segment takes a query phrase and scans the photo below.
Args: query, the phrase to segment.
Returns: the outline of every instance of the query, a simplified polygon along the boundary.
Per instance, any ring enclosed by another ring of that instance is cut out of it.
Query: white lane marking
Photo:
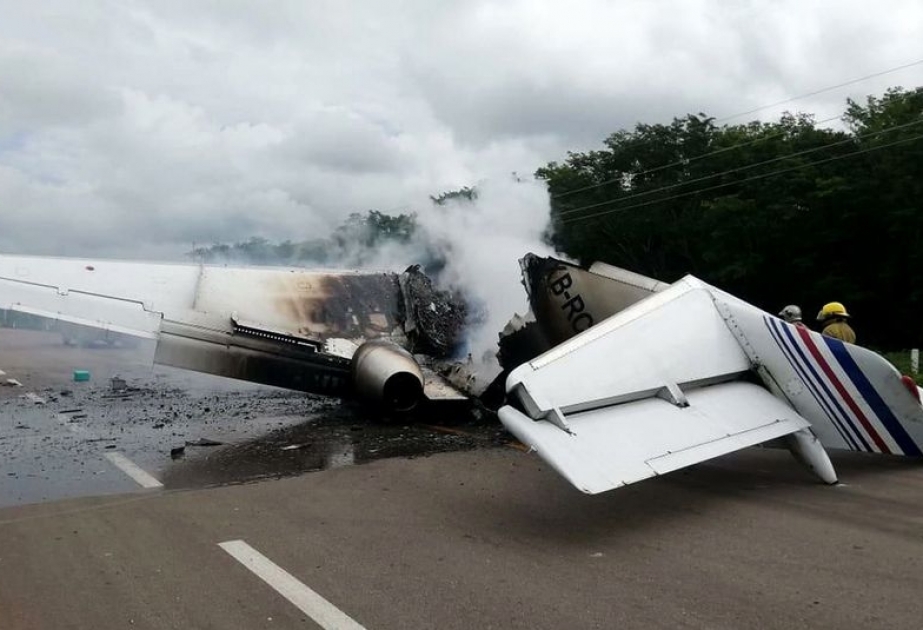
[[[364,630],[363,626],[359,624],[317,593],[257,551],[242,540],[234,540],[218,544],[223,549],[322,627],[328,630]]]
[[[140,485],[145,488],[156,488],[161,487],[164,485],[151,475],[139,467],[125,456],[117,452],[105,453],[105,457],[113,464],[134,480]]]
[[[36,404],[46,404],[46,400],[40,396],[39,396],[33,392],[27,392],[24,397]]]

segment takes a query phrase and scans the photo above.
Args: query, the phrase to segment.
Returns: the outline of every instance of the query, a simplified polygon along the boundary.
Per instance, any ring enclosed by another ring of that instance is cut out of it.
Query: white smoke
[[[511,178],[503,181],[478,182],[475,199],[458,198],[439,205],[433,204],[418,213],[418,222],[422,232],[421,237],[445,254],[447,265],[440,278],[442,284],[461,290],[468,299],[485,310],[486,320],[469,334],[469,350],[476,359],[496,352],[499,333],[515,312],[524,313],[528,307],[526,293],[521,281],[521,273],[518,261],[527,251],[541,255],[553,255],[553,249],[543,242],[542,236],[550,222],[550,200],[544,184],[533,180],[524,181]]]
[[[408,242],[385,239],[370,247],[362,241],[347,242],[327,251],[325,261],[305,261],[300,264],[338,269],[400,272],[414,264],[427,264],[436,259],[445,261],[445,266],[435,279],[440,289],[458,290],[474,309],[480,311],[484,319],[466,334],[467,350],[479,364],[486,355],[492,357],[496,353],[499,333],[515,313],[525,313],[528,308],[527,295],[522,285],[519,259],[529,251],[542,256],[556,254],[542,239],[550,220],[550,198],[543,182],[510,177],[477,182],[473,198],[459,195],[437,204],[430,197],[400,210],[405,213],[414,213],[417,227]],[[230,263],[261,264],[238,253]],[[275,264],[288,264],[280,260]]]

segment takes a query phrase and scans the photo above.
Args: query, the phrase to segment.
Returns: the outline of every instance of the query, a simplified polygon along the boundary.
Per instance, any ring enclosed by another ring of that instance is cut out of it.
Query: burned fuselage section
[[[355,398],[387,411],[408,411],[422,399],[427,384],[422,367],[411,351],[436,359],[447,358],[459,346],[465,327],[465,305],[458,296],[436,290],[420,269],[413,267],[402,273],[321,272],[294,270],[282,275],[278,270],[205,268],[197,290],[194,312],[180,321],[164,320],[155,359],[158,363],[325,395]],[[215,320],[211,313],[223,314]]]
[[[498,358],[504,369],[510,370],[593,326],[669,285],[630,271],[602,263],[595,263],[588,268],[555,258],[526,254],[520,261],[524,284],[529,300],[530,312],[524,316],[515,316],[500,335]]]
[[[527,254],[520,262],[531,309],[540,328],[551,346],[561,343],[633,304],[670,285],[623,269],[598,262],[586,269],[566,261]]]
[[[108,334],[136,334],[156,341],[155,363],[319,394],[365,400],[377,407],[410,409],[420,397],[420,382],[426,398],[461,399],[482,393],[495,375],[478,356],[472,361],[463,345],[470,330],[483,322],[479,308],[459,294],[441,289],[416,265],[399,274],[278,268],[232,267],[137,262],[0,256],[0,308],[46,316],[68,325],[89,326]],[[656,290],[659,283],[624,271],[597,265],[587,270],[563,261],[527,255],[521,263],[534,320],[500,338],[500,359],[507,370],[565,340]],[[375,341],[365,352],[357,352],[366,344]]]
[[[428,359],[446,359],[458,348],[465,333],[468,309],[459,296],[437,290],[417,267],[402,274],[274,268],[252,268],[6,256],[0,257],[0,308],[39,315],[71,325],[88,326],[109,333],[132,334],[156,340],[155,363],[325,395],[365,398],[377,405],[411,408],[429,381],[438,378],[406,351],[426,353]],[[450,387],[437,387],[439,395],[462,396]],[[367,352],[356,352],[371,340],[377,342]],[[357,365],[355,357],[366,357]]]

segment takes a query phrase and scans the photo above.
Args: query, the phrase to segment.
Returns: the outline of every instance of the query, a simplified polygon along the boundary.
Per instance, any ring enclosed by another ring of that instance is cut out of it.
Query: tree
[[[546,181],[552,200],[552,241],[559,250],[584,262],[601,260],[669,281],[689,272],[775,312],[786,303],[800,303],[808,313],[830,300],[846,301],[857,316],[861,342],[875,345],[919,344],[922,336],[918,315],[923,304],[923,285],[914,272],[923,262],[923,141],[923,91],[893,89],[880,98],[870,97],[864,105],[849,101],[842,131],[817,127],[811,115],[786,113],[776,122],[755,122],[719,127],[705,114],[688,115],[666,124],[637,124],[633,130],[619,130],[605,139],[602,150],[569,154],[563,163],[551,162],[535,174]]]

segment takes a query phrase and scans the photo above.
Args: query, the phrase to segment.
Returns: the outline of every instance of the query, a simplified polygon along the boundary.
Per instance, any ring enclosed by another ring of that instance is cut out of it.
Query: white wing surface
[[[517,404],[503,407],[499,416],[506,427],[582,491],[595,494],[803,430],[810,424],[785,402],[759,385],[741,379],[752,370],[750,360],[716,308],[710,287],[690,277],[636,304],[513,371],[507,381],[507,391]]]

